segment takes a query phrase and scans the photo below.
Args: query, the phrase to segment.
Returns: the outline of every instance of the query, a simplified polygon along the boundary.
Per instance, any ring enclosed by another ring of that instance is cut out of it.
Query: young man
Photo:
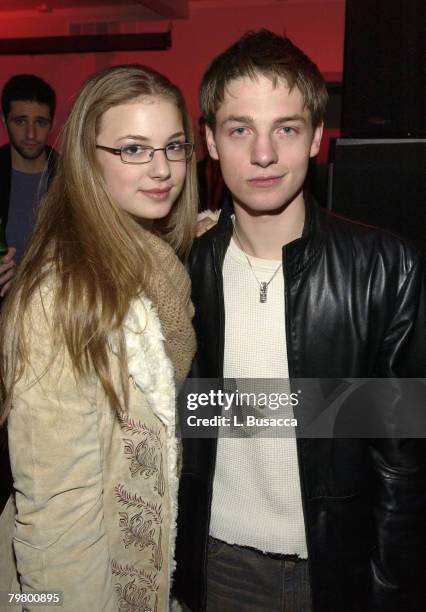
[[[35,75],[20,74],[12,77],[5,85],[2,92],[2,119],[9,136],[9,144],[0,147],[0,217],[6,230],[7,243],[16,250],[16,262],[21,259],[28,236],[33,226],[35,209],[46,190],[55,168],[56,154],[46,143],[51,130],[54,116],[56,101],[55,93],[49,84]],[[8,257],[4,265],[0,267],[0,287],[9,282],[10,270],[13,264]]]
[[[348,222],[320,208],[303,189],[309,160],[319,152],[327,92],[318,68],[286,38],[264,31],[248,34],[214,60],[205,75],[200,89],[210,154],[220,162],[223,176],[233,198],[235,218],[221,214],[218,225],[196,241],[190,260],[199,350],[192,369],[194,378],[305,378],[318,379],[392,377],[399,375],[425,376],[424,370],[408,372],[408,352],[418,311],[421,273],[416,253],[400,240],[378,230]],[[272,612],[276,610],[296,612],[397,612],[423,609],[426,496],[423,442],[386,439],[253,438],[184,439],[184,466],[181,480],[175,585],[176,596],[191,610]],[[417,340],[420,350],[425,351],[424,341]]]
[[[35,210],[44,194],[54,173],[57,154],[46,144],[52,125],[56,102],[55,92],[48,83],[36,76],[22,74],[13,76],[5,85],[2,92],[2,119],[9,136],[9,143],[0,148],[0,217],[10,250],[0,263],[0,302],[13,278],[15,262],[19,262],[25,248],[27,239],[34,223]],[[10,493],[11,485],[10,468],[6,451],[0,439],[0,512]]]

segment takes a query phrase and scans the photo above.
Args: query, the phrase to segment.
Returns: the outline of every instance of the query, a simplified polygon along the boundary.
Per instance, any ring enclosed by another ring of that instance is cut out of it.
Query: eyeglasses
[[[138,144],[131,144],[125,145],[119,148],[113,148],[100,145],[96,145],[96,148],[109,152],[115,155],[120,155],[122,163],[131,164],[142,164],[149,163],[153,158],[157,151],[164,151],[167,160],[172,162],[179,161],[188,161],[192,156],[194,149],[194,144],[186,142],[177,142],[168,144],[165,148],[156,148]]]

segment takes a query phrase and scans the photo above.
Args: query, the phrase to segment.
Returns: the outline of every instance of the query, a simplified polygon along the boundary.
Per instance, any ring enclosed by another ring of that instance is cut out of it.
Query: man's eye
[[[17,118],[13,119],[13,122],[17,125],[22,125],[24,124],[26,120],[22,118]]]
[[[297,133],[297,131],[294,127],[288,126],[283,126],[281,129],[284,134],[288,135],[292,135]]]
[[[234,128],[231,132],[232,135],[241,136],[246,134],[247,132],[247,128],[241,127],[237,127],[239,128]]]
[[[129,156],[133,156],[144,155],[149,149],[146,147],[141,146],[143,145],[128,145],[124,147],[123,147],[122,151],[127,155]]]
[[[50,122],[48,120],[44,119],[40,119],[35,122],[41,127],[46,127],[48,126]]]

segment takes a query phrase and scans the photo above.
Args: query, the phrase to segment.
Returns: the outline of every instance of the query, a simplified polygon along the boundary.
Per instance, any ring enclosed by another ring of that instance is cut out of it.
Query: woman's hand
[[[198,214],[197,221],[195,229],[195,236],[198,237],[202,236],[202,235],[217,224],[220,214],[221,210],[214,211],[206,210]]]
[[[15,260],[13,259],[16,253],[16,249],[14,247],[10,247],[6,255],[3,256],[2,261],[0,265],[0,297],[4,297],[6,295],[10,288],[13,277],[14,277],[16,264]]]

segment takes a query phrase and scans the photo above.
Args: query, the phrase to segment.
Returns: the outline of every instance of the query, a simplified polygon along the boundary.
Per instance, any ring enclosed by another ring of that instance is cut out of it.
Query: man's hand
[[[13,258],[15,257],[16,251],[15,247],[10,247],[6,255],[4,255],[0,264],[0,297],[4,297],[7,293],[10,288],[13,277],[14,277],[16,264]]]

